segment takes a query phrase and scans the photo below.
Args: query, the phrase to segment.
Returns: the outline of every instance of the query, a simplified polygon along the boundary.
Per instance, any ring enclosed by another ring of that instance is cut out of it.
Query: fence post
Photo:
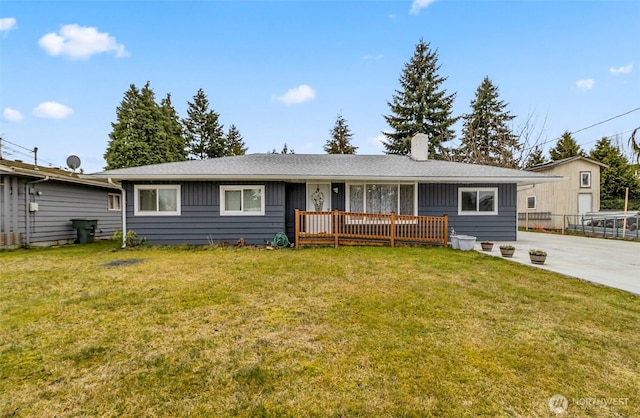
[[[444,239],[443,244],[444,248],[447,248],[448,246],[448,215],[444,215],[444,235],[443,233]]]
[[[339,219],[338,211],[334,209],[333,214],[333,220],[334,240],[334,248],[338,248],[339,244],[339,229],[338,225]]]
[[[295,243],[295,249],[299,248],[299,241],[300,221],[300,213],[299,209],[295,209],[295,231],[294,235]]]
[[[395,245],[396,229],[395,225],[396,221],[396,216],[395,212],[391,212],[390,229],[390,243],[391,247],[394,247]]]

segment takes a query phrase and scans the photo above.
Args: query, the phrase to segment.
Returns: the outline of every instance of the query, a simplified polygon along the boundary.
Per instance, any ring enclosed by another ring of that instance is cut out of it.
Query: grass
[[[462,252],[440,248],[323,248],[277,251],[225,248],[154,247],[118,251],[112,242],[51,249],[0,251],[0,417],[61,416],[406,416],[504,416],[549,417],[549,397],[560,393],[570,401],[567,416],[640,416],[640,297],[473,252]]]

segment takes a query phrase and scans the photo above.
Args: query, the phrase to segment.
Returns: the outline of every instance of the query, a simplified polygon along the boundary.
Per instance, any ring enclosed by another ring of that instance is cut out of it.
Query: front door
[[[592,212],[592,193],[578,193],[578,214],[581,220],[583,216],[585,216],[587,212]]]
[[[307,199],[306,210],[312,212],[327,212],[331,210],[331,183],[307,183]],[[308,215],[306,217],[306,231],[310,233],[332,233],[332,216],[329,212],[328,214]]]

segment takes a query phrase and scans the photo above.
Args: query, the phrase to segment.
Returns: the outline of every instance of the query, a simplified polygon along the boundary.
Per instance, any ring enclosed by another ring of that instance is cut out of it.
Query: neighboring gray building
[[[77,233],[70,220],[76,218],[84,218],[97,220],[96,238],[111,236],[116,229],[122,229],[122,198],[120,189],[104,180],[95,178],[80,178],[77,174],[54,168],[38,167],[18,161],[0,159],[0,248],[21,245],[48,245],[72,242],[76,239]]]
[[[242,238],[248,243],[261,244],[272,240],[277,233],[284,231],[292,242],[295,235],[294,217],[295,209],[314,211],[336,210],[363,213],[390,213],[426,216],[448,216],[450,226],[459,234],[469,234],[485,240],[516,241],[517,223],[517,186],[557,181],[563,178],[524,171],[427,159],[427,139],[423,134],[413,139],[411,157],[394,155],[344,155],[256,154],[162,164],[106,171],[92,176],[120,182],[126,192],[126,226],[151,243],[172,243],[205,244],[209,242],[234,242]]]

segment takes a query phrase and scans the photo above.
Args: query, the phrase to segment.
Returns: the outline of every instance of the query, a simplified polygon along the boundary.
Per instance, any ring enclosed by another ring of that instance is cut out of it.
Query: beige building
[[[576,156],[535,166],[527,169],[542,174],[565,177],[565,181],[518,187],[518,226],[533,229],[552,229],[559,230],[571,224],[579,224],[581,216],[589,212],[596,212],[600,210],[600,170],[607,165],[582,156]]]

